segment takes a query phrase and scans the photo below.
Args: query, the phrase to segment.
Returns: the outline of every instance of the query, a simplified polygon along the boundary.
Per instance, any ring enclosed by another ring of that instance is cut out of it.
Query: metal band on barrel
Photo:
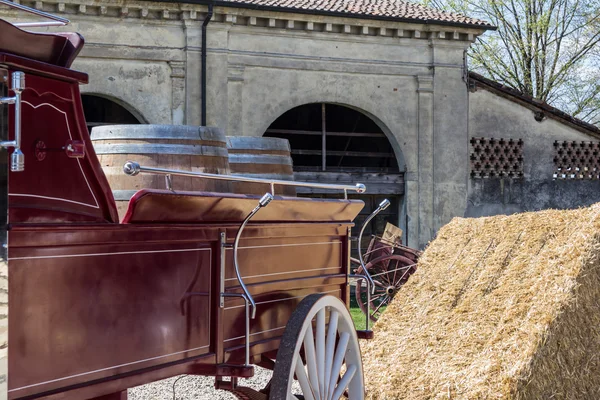
[[[291,157],[287,156],[279,155],[265,155],[243,154],[235,154],[229,153],[229,164],[264,164],[287,165],[291,166],[293,165]]]
[[[105,125],[92,128],[91,137],[92,141],[101,140],[129,140],[133,139],[170,140],[205,140],[222,142],[225,147],[225,137],[221,130],[217,128],[178,125]]]
[[[235,176],[248,177],[252,178],[263,179],[269,180],[269,184],[271,180],[280,180],[291,181],[295,180],[293,174],[259,174],[245,173],[241,174],[237,173],[233,173],[230,175]]]
[[[227,145],[230,150],[237,151],[254,151],[258,150],[273,151],[284,151],[291,152],[289,141],[285,139],[264,137],[251,137],[231,136],[227,136]]]
[[[223,147],[205,146],[199,146],[175,144],[112,144],[108,145],[102,144],[96,144],[94,147],[96,154],[102,155],[109,154],[165,154],[188,155],[198,155],[224,157],[228,157],[227,149]]]

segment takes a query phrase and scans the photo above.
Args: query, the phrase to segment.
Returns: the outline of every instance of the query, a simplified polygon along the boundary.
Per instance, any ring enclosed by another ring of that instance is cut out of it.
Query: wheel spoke
[[[390,286],[389,273],[388,274],[387,272],[380,276],[380,278],[383,282],[385,286]]]
[[[331,372],[329,382],[328,395],[326,398],[327,400],[331,399],[338,380],[340,375],[341,369],[345,356],[350,337],[350,333],[346,332],[341,333],[337,348],[335,354]]]
[[[386,304],[388,303],[383,301],[373,310],[373,314],[374,314],[385,304]]]
[[[318,379],[317,363],[315,351],[315,346],[314,337],[311,324],[307,330],[303,341],[305,350],[306,364],[308,371],[309,382],[311,386],[316,398],[320,398]]]
[[[308,400],[317,400],[314,395],[310,384],[307,377],[305,368],[301,360],[298,356],[295,368],[295,372],[296,376],[301,388],[305,399]]]
[[[337,336],[337,329],[339,316],[338,312],[332,309],[330,316],[326,344],[325,369],[325,390],[324,394],[329,393],[329,377],[331,376],[331,372],[334,356],[335,347]]]
[[[360,348],[352,318],[344,302],[332,295],[318,294],[310,294],[302,300],[290,318],[282,337],[273,371],[272,383],[268,385],[267,400],[365,400],[363,371],[360,353]]]
[[[354,376],[357,370],[356,365],[350,365],[342,378],[339,382],[337,387],[331,398],[327,400],[339,400],[342,395],[348,386],[351,380]]]
[[[410,268],[408,268],[403,274],[399,280],[398,287],[400,286],[400,283],[403,279],[404,281],[405,276],[410,272]]]
[[[387,288],[382,286],[381,288],[376,288],[376,289],[373,295],[381,294],[385,294]]]
[[[389,274],[394,271],[392,270],[388,270],[380,273],[375,274],[371,274],[371,277],[378,277],[387,274]],[[400,267],[396,269],[397,271],[410,269],[409,265],[404,267]]]
[[[316,333],[316,355],[317,365],[319,393],[325,394],[325,389],[324,387],[326,379],[325,376],[325,350],[326,308],[322,308],[317,314]]]
[[[376,295],[371,298],[371,302],[373,303],[376,299],[386,296],[386,292],[384,292],[378,295]]]

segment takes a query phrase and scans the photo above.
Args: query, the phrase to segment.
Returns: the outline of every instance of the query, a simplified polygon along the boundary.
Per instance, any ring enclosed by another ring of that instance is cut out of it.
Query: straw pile
[[[457,218],[443,228],[421,257],[417,271],[403,287],[375,326],[375,340],[362,342],[368,399],[587,399],[600,399],[600,203],[591,207],[570,211],[548,211],[474,219]]]

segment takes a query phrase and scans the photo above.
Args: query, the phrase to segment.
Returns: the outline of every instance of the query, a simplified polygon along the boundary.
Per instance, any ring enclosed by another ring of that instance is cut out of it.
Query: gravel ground
[[[210,377],[188,375],[187,374],[128,389],[128,400],[189,400],[194,399],[227,400],[236,400],[234,396],[226,391],[214,389],[215,377]],[[263,388],[271,378],[272,372],[268,370],[255,366],[255,375],[250,379],[239,379],[240,385],[250,387],[258,390]]]

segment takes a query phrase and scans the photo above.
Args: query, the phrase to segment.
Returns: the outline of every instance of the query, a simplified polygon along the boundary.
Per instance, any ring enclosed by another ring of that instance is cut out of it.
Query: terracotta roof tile
[[[295,10],[308,11],[316,14],[332,12],[346,14],[350,17],[376,18],[395,19],[405,21],[411,21],[425,23],[440,23],[452,25],[464,25],[477,26],[486,29],[494,29],[492,25],[485,21],[465,16],[460,14],[442,11],[426,7],[422,5],[399,0],[220,0],[220,4],[227,4],[243,6],[268,7],[285,9],[291,11]]]

